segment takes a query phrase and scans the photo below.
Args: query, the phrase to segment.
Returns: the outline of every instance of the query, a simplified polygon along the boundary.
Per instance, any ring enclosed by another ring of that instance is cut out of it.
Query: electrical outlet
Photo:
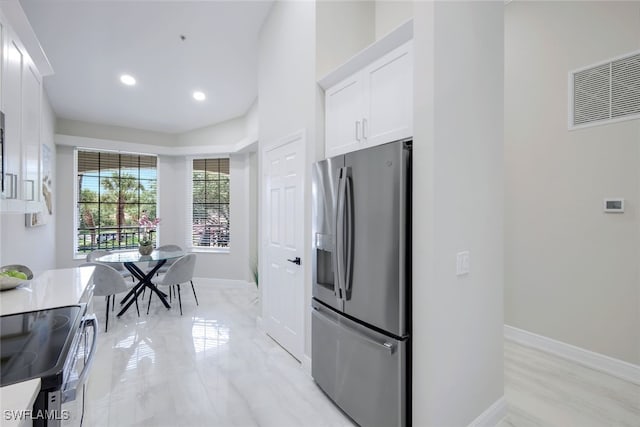
[[[469,274],[470,270],[470,252],[468,251],[458,252],[456,258],[456,276],[460,276]]]

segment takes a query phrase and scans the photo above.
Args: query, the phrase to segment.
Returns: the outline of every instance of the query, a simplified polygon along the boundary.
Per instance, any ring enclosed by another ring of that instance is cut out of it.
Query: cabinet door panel
[[[3,106],[2,102],[4,98],[3,94],[5,67],[5,59],[6,55],[5,42],[6,38],[5,33],[5,26],[3,22],[4,18],[0,12],[0,106]]]
[[[5,80],[3,86],[3,102],[5,117],[5,196],[8,198],[20,198],[20,186],[15,183],[21,175],[21,132],[22,128],[21,124],[22,80],[22,70],[24,59],[23,52],[10,37],[7,41],[4,76]]]
[[[361,74],[359,73],[328,89],[325,96],[326,126],[326,157],[331,157],[361,148],[362,142],[361,134],[363,99]]]
[[[365,114],[365,122],[364,135],[368,146],[377,145],[412,136],[413,96],[412,92],[413,82],[413,63],[412,44],[409,42],[386,55],[366,68],[364,74],[365,87],[364,94]]]
[[[40,114],[41,92],[40,80],[36,71],[31,67],[26,65],[23,69],[22,112],[22,138],[23,160],[23,178],[24,184],[23,195],[24,201],[40,201],[40,182],[39,173],[40,151]]]

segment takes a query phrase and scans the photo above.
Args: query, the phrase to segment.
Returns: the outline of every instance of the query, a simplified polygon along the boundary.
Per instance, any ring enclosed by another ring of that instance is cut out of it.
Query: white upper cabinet
[[[25,65],[23,69],[22,102],[22,130],[23,186],[23,199],[27,202],[39,202],[41,193],[40,180],[40,127],[41,105],[41,87],[40,78],[37,71],[31,66]]]
[[[326,140],[331,142],[331,146],[327,145],[326,155],[330,156],[359,149],[362,142],[362,134],[364,103],[364,87],[361,72],[348,78],[326,91],[325,95],[326,127]]]
[[[8,32],[5,25],[5,52],[3,76],[3,95],[2,104],[5,117],[4,159],[5,186],[4,197],[10,201],[22,198],[20,184],[22,160],[21,149],[21,139],[22,127],[21,122],[22,108],[22,69],[24,61],[24,54],[14,38]]]
[[[413,134],[413,59],[412,42],[410,41],[392,50],[380,58],[372,62],[340,82],[328,88],[325,93],[325,156],[329,157],[405,138],[410,138]]]
[[[365,101],[365,107],[363,129],[363,135],[367,145],[372,146],[405,138],[411,137],[413,133],[413,97],[412,93],[413,83],[413,56],[410,41],[364,69],[364,79],[366,86],[364,91]]]
[[[0,16],[1,51],[0,72],[0,103],[4,116],[4,188],[0,210],[7,212],[34,212],[41,209],[41,143],[40,139],[42,107],[42,75],[12,25],[16,25],[24,31],[31,28],[23,23],[27,21],[18,3],[2,4]],[[42,62],[50,72],[50,67],[35,38],[31,33],[25,33],[36,53],[36,58],[45,58]],[[7,12],[17,21],[9,22]]]

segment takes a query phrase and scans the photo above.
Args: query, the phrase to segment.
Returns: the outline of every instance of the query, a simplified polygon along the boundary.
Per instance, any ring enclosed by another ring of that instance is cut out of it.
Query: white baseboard
[[[304,354],[302,358],[301,365],[304,372],[311,376],[311,365],[312,361],[310,357],[308,355]]]
[[[504,395],[496,401],[473,421],[469,425],[468,427],[494,427],[504,419],[507,415],[507,405]]]
[[[540,350],[605,373],[640,386],[640,366],[581,348],[521,329],[506,325],[504,325],[504,338],[519,344]]]

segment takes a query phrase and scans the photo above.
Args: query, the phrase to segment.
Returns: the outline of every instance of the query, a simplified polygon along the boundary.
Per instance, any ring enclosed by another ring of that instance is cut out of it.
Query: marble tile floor
[[[85,426],[275,426],[353,426],[350,420],[326,397],[292,357],[255,326],[259,308],[255,287],[214,285],[205,279],[196,279],[195,283],[200,305],[196,306],[190,287],[182,287],[183,317],[176,306],[169,310],[153,297],[150,314],[146,316],[146,300],[139,320],[133,307],[120,318],[109,321],[109,332],[99,334],[98,348],[86,394]],[[100,323],[104,325],[104,298],[95,298],[94,307]]]
[[[183,287],[182,296],[184,315],[180,316],[177,305],[168,311],[155,297],[152,301],[150,314],[146,316],[146,300],[139,320],[133,307],[119,319],[110,318],[109,333],[100,333],[97,353],[86,394],[84,426],[272,426],[276,427],[317,426],[353,426],[352,422],[325,396],[295,360],[255,326],[259,307],[255,287],[220,285],[205,279],[196,279],[195,283],[200,305],[196,306],[190,287]],[[508,416],[497,427],[640,427],[640,387],[572,363],[511,342],[505,342],[505,395],[509,409]],[[94,303],[99,322],[104,325],[104,299],[96,298]]]

